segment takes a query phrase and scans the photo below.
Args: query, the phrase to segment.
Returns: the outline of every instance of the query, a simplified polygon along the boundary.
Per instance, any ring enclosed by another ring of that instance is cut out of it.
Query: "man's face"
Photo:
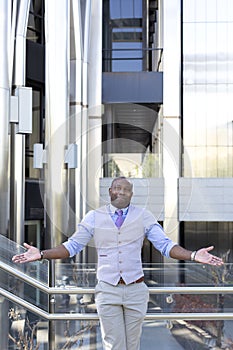
[[[121,209],[126,207],[130,204],[131,198],[133,194],[132,189],[132,184],[131,184],[125,179],[120,179],[114,181],[110,189],[109,188],[109,193],[111,200],[111,204],[117,208]]]

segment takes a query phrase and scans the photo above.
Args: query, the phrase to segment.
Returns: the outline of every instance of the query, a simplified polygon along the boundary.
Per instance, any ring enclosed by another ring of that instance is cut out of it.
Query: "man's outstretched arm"
[[[16,263],[23,263],[30,262],[43,259],[61,259],[68,258],[70,255],[68,251],[64,246],[63,244],[60,245],[54,248],[49,249],[41,251],[37,248],[26,243],[24,243],[24,247],[28,250],[26,252],[13,256],[12,261]]]
[[[205,247],[207,248],[202,248],[194,252],[188,250],[178,245],[174,245],[170,252],[170,257],[175,259],[182,260],[191,260],[191,256],[193,252],[193,260],[197,262],[205,264],[216,265],[218,266],[223,264],[223,260],[220,258],[209,253],[209,251],[213,250],[215,246]]]

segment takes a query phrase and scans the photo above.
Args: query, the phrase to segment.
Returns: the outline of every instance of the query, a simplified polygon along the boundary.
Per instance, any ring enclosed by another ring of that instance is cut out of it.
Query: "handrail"
[[[163,48],[113,48],[109,49],[102,49],[103,52],[121,51],[163,51]]]
[[[98,319],[98,315],[93,313],[85,313],[87,314],[79,313],[65,313],[61,314],[57,313],[51,314],[34,305],[15,295],[5,290],[0,287],[0,295],[4,296],[5,297],[15,303],[38,315],[47,320],[64,320],[68,319],[70,320],[74,319],[79,320],[93,320]]]
[[[5,289],[0,288],[0,294],[4,297],[36,314],[49,321],[64,320],[98,320],[99,318],[97,313],[55,313],[51,314],[33,305],[21,298],[16,296],[9,292],[4,290]],[[159,314],[153,313],[149,313],[145,316],[145,320],[201,320],[233,320],[233,313],[157,313]]]
[[[159,71],[160,65],[162,61],[163,52],[163,48],[156,48],[149,47],[145,48],[118,48],[102,49],[103,57],[103,61],[110,61],[123,60],[127,61],[136,60],[143,60],[143,57],[112,57],[112,54],[109,58],[109,52],[110,54],[113,52],[129,52],[133,51],[138,52],[142,52],[142,55],[144,52],[148,52],[159,51],[159,56],[157,64],[157,71]],[[105,55],[106,53],[106,57]]]
[[[55,294],[93,294],[96,288],[92,287],[77,287],[73,286],[59,287],[50,287],[35,279],[18,270],[13,268],[1,261],[0,262],[0,268],[1,268],[11,274],[23,281],[37,288],[41,291],[46,293],[50,295]],[[203,286],[199,287],[181,287],[149,287],[150,294],[197,294],[195,293],[202,294],[233,294],[233,286],[219,286],[207,287]]]

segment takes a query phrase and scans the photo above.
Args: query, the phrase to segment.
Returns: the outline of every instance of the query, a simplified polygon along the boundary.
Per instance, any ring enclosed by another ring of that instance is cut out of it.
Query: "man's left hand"
[[[213,250],[214,248],[214,246],[209,246],[211,247],[204,248],[197,250],[195,257],[195,261],[200,263],[212,265],[219,266],[223,265],[224,263],[222,259],[209,253],[209,251]]]

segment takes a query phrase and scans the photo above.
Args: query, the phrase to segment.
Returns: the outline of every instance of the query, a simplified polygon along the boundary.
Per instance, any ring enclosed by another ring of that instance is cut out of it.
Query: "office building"
[[[233,4],[231,0],[104,0],[29,0],[13,1],[3,0],[0,5],[1,17],[0,109],[2,123],[0,141],[0,234],[19,244],[26,240],[42,249],[59,244],[75,230],[77,224],[86,212],[107,201],[107,190],[112,178],[121,174],[131,178],[135,186],[134,202],[151,210],[163,226],[169,237],[191,250],[213,244],[217,255],[227,254],[228,259],[232,259],[233,163],[232,151],[233,139],[233,116],[231,107],[233,98],[233,49],[231,39],[233,31]],[[143,251],[143,262],[148,263],[164,262],[163,258],[146,242]],[[96,257],[92,247],[88,247],[77,258],[77,263],[95,263]]]

